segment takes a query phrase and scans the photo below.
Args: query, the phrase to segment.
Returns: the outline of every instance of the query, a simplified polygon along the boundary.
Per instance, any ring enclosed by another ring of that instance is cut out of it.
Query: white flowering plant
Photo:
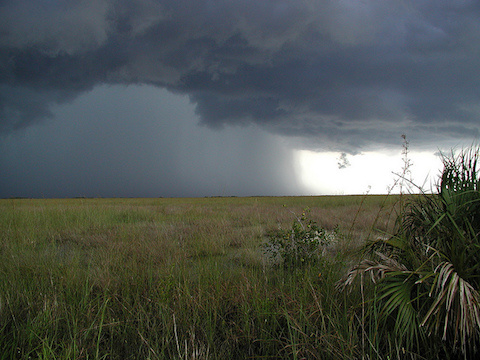
[[[307,218],[308,208],[302,212],[301,217],[295,219],[290,229],[284,230],[280,229],[276,231],[271,232],[267,235],[268,240],[264,246],[264,253],[271,259],[274,264],[283,264],[284,267],[296,267],[305,265],[319,260],[327,247],[338,237],[338,228],[335,228],[332,232],[320,227],[314,220]]]

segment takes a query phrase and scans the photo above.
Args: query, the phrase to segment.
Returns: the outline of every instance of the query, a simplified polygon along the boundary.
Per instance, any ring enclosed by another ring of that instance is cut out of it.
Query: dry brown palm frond
[[[430,295],[434,295],[435,299],[421,324],[423,326],[427,325],[432,331],[438,332],[443,327],[443,340],[447,340],[447,332],[450,328],[454,335],[454,344],[460,343],[464,355],[468,345],[472,345],[478,338],[480,327],[480,295],[471,284],[460,276],[456,271],[452,263],[444,260],[435,270],[437,276],[431,290]]]
[[[336,286],[338,290],[343,290],[352,284],[358,275],[363,274],[369,274],[372,281],[375,284],[386,276],[387,273],[394,272],[401,272],[409,270],[405,266],[401,264],[394,259],[380,252],[374,252],[380,259],[376,261],[370,260],[364,260],[349,270],[345,276],[339,281],[338,281]]]

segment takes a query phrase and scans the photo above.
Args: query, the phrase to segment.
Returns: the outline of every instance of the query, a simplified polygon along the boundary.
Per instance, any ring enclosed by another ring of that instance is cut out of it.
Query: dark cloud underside
[[[433,142],[438,138],[479,135],[480,90],[480,7],[476,1],[315,1],[303,0],[159,1],[149,0],[27,1],[9,0],[0,2],[0,132],[7,133],[49,116],[53,105],[71,100],[101,84],[149,84],[190,96],[203,123],[217,128],[227,125],[255,123],[268,131],[300,137],[321,140],[328,146],[351,152],[371,144],[387,144],[397,140],[400,132],[408,132],[422,141]]]

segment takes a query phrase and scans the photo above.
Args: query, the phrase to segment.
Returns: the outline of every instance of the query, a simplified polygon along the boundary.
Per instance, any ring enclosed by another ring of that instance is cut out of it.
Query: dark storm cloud
[[[3,134],[49,116],[53,104],[69,101],[100,84],[132,84],[145,83],[190,96],[203,123],[214,128],[229,125],[255,123],[271,132],[296,136],[305,140],[305,144],[322,142],[324,146],[350,152],[373,143],[380,145],[398,141],[399,134],[406,133],[419,140],[432,141],[449,137],[478,136],[480,108],[480,7],[476,1],[402,1],[274,0],[213,1],[151,0],[123,1],[103,0],[65,1],[12,0],[0,2],[0,130]]]
[[[306,191],[296,179],[293,156],[289,148],[278,143],[275,136],[266,134],[253,127],[238,129],[227,128],[221,135],[208,129],[194,125],[195,117],[193,107],[186,96],[178,96],[150,86],[101,86],[80,96],[70,104],[56,107],[52,119],[40,125],[34,124],[20,132],[11,133],[0,142],[0,199],[12,196],[29,197],[70,197],[74,196],[133,197],[234,195],[298,195]]]

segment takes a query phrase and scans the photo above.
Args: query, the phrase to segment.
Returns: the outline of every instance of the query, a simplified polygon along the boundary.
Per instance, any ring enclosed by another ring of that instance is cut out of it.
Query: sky
[[[391,0],[0,0],[0,197],[146,197],[296,195],[385,193],[391,191],[406,165],[402,154],[407,136],[410,166],[408,176],[418,185],[432,189],[442,168],[439,154],[477,142],[480,126],[480,5],[479,1],[431,0],[409,1]]]

